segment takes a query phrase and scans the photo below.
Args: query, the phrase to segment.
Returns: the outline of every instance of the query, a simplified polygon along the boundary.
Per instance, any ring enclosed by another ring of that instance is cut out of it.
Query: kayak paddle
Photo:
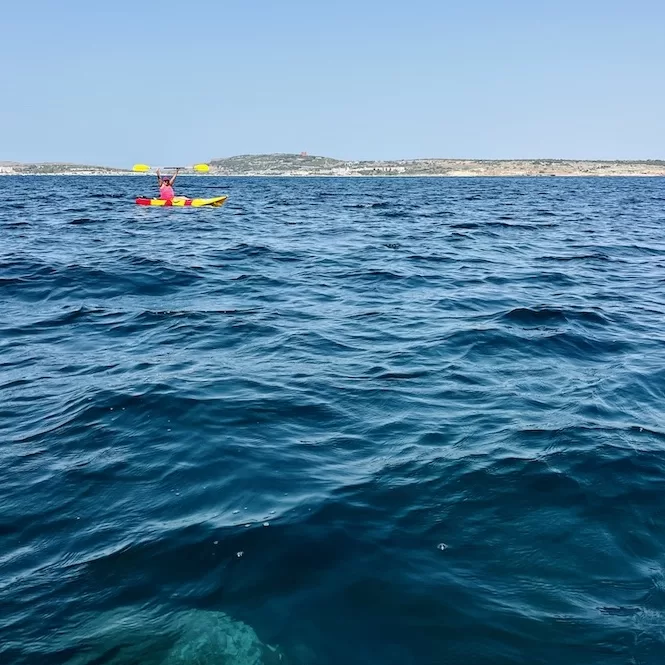
[[[201,163],[202,164],[196,164],[192,166],[182,167],[161,167],[162,169],[171,170],[179,169],[182,170],[187,170],[191,169],[199,173],[207,173],[209,170],[209,165]],[[148,165],[144,164],[135,164],[132,169],[134,172],[141,173],[146,173],[153,169]]]

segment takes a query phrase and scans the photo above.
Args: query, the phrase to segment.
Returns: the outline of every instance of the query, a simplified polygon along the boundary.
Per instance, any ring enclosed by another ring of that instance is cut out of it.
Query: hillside
[[[665,176],[665,160],[651,161],[601,161],[540,159],[536,160],[481,160],[425,159],[383,161],[347,161],[325,157],[290,154],[268,154],[264,155],[245,155],[211,160],[211,174],[237,176],[243,175],[266,176],[567,176]]]

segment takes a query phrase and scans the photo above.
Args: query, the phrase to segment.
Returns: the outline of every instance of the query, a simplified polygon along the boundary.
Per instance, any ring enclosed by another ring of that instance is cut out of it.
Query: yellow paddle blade
[[[205,173],[209,172],[209,165],[205,164],[197,164],[193,166],[194,171],[201,173]]]
[[[135,164],[132,169],[135,172],[144,173],[150,171],[150,166],[143,164]]]

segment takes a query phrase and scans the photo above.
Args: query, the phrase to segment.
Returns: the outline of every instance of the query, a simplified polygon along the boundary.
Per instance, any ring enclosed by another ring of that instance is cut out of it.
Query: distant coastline
[[[612,161],[590,160],[542,159],[487,160],[473,159],[426,159],[371,161],[354,161],[299,154],[267,154],[263,155],[244,155],[209,160],[210,172],[202,177],[209,175],[234,177],[241,176],[268,177],[549,177],[627,176],[665,177],[665,160],[620,160]],[[59,176],[66,175],[87,176],[136,175],[131,170],[103,166],[59,163],[34,163],[0,162],[0,175],[38,175]],[[183,171],[189,175],[200,175],[192,172]]]

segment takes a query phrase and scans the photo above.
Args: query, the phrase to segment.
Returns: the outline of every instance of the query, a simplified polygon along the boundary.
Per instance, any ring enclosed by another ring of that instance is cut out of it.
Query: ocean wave
[[[541,306],[529,308],[516,308],[509,311],[504,314],[500,315],[499,320],[526,326],[553,325],[559,325],[574,322],[578,322],[587,324],[608,325],[608,319],[599,312],[591,310],[578,310],[571,308],[565,308]]]

